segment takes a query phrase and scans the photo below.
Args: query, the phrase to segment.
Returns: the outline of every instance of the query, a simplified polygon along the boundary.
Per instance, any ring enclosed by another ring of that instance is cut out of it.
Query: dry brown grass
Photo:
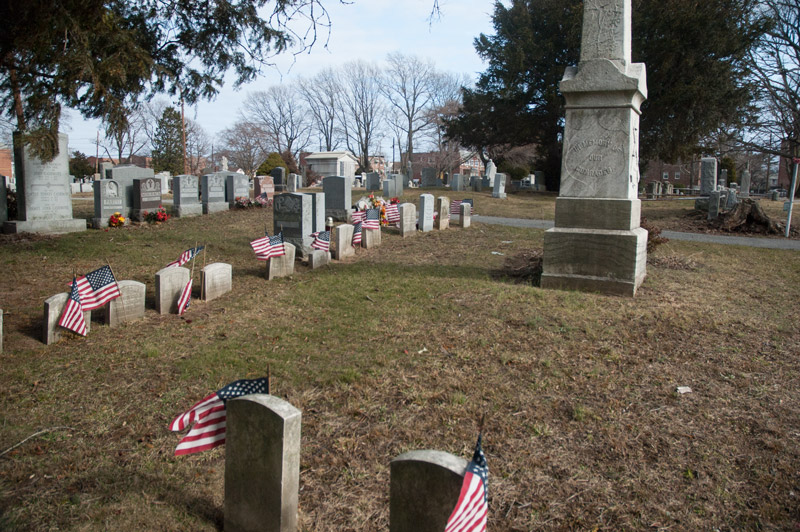
[[[303,531],[384,530],[388,527],[388,462],[407,449],[434,448],[469,457],[478,413],[487,412],[485,444],[490,470],[490,525],[491,530],[644,529],[695,530],[793,529],[798,523],[800,392],[796,383],[800,351],[800,260],[795,252],[669,242],[652,256],[647,279],[635,300],[541,289],[491,277],[508,259],[542,247],[542,231],[480,225],[404,238],[386,229],[382,246],[321,270],[299,268],[294,278],[267,282],[246,243],[261,232],[270,215],[254,209],[114,231],[40,239],[2,241],[0,299],[6,311],[2,382],[0,452],[42,428],[67,427],[33,439],[0,459],[0,528],[11,530],[218,530],[222,519],[224,448],[178,459],[171,455],[178,438],[166,428],[171,417],[205,394],[234,379],[262,375],[271,365],[275,392],[303,410],[300,510]],[[83,272],[102,263],[107,256],[120,277],[148,282],[148,310],[144,320],[112,330],[95,322],[91,335],[46,347],[38,341],[42,299],[64,289],[74,267]],[[221,300],[193,304],[185,318],[157,315],[152,309],[152,273],[197,240],[209,243],[209,258],[234,264],[234,292]],[[677,395],[678,385],[692,386],[692,394]]]

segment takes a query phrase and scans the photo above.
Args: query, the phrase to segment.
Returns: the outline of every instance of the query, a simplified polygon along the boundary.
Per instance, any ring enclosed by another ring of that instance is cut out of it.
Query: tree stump
[[[781,225],[777,222],[771,219],[764,211],[758,202],[750,198],[742,198],[740,201],[732,210],[720,217],[720,229],[727,231],[745,231],[771,233],[778,234],[782,232]]]

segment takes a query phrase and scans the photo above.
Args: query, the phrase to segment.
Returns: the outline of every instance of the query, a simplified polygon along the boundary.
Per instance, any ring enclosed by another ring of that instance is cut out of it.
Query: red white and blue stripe
[[[311,245],[312,248],[326,252],[330,250],[330,231],[320,231],[312,234],[314,240]]]
[[[352,243],[354,247],[361,245],[362,241],[362,222],[358,222],[353,225],[354,229]]]
[[[486,532],[488,512],[488,468],[482,448],[482,435],[479,435],[472,460],[468,464],[458,501],[446,524],[445,532]]]
[[[229,399],[251,394],[269,394],[269,381],[267,377],[249,380],[245,379],[233,382],[204,398],[187,411],[177,416],[171,423],[169,427],[170,431],[181,431],[190,425],[194,424],[190,431],[180,441],[175,451],[176,456],[194,453],[214,448],[225,443],[226,421],[225,403]]]
[[[365,219],[362,225],[364,229],[380,229],[380,209],[376,208],[371,209],[367,209]]]
[[[277,235],[271,237],[268,235],[251,242],[250,244],[256,254],[257,260],[268,260],[275,257],[284,256],[285,252],[284,243],[282,233],[278,233]]]
[[[188,282],[183,289],[178,300],[178,314],[181,315],[187,310],[190,304],[191,299],[192,285],[192,279],[190,278]]]
[[[189,249],[183,252],[177,260],[173,261],[166,265],[166,267],[179,267],[193,259],[198,253],[204,249],[204,246],[197,246],[199,247]]]
[[[58,325],[83,336],[87,336],[87,328],[81,303],[76,279],[74,279],[72,285],[69,297],[62,312]]]
[[[387,204],[385,207],[386,221],[389,223],[400,223],[400,217],[398,208],[398,204]]]
[[[77,286],[81,304],[84,311],[94,310],[101,307],[109,301],[121,296],[121,294],[115,278],[110,267],[107,265],[78,278],[74,282]]]

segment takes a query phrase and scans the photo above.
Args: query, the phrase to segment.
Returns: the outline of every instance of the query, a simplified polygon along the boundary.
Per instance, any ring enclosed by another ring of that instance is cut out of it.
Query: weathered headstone
[[[92,220],[92,226],[96,228],[101,228],[108,227],[110,216],[118,212],[125,216],[126,209],[124,203],[124,188],[116,180],[106,179],[93,182],[94,196],[94,216]]]
[[[749,197],[750,194],[751,178],[750,170],[746,169],[742,171],[740,179],[740,192],[739,192],[742,197]]]
[[[49,345],[54,343],[61,339],[62,332],[67,330],[58,325],[61,315],[69,297],[69,293],[59,293],[45,300],[44,305],[44,312],[43,335],[42,340],[44,344]],[[87,335],[90,330],[91,320],[91,311],[86,311],[83,313],[86,324],[86,329]]]
[[[472,207],[470,203],[462,202],[459,206],[459,219],[458,223],[460,227],[465,228],[470,227],[471,223],[471,215]]]
[[[654,199],[657,197],[658,183],[656,182],[650,182],[646,184],[647,195],[647,199]]]
[[[461,191],[465,190],[464,179],[461,174],[453,174],[451,181],[451,191]]]
[[[494,198],[502,199],[506,199],[507,196],[505,191],[506,179],[506,174],[502,173],[497,173],[493,179],[494,182],[492,196]]]
[[[22,145],[21,134],[14,132],[14,164],[16,179],[17,219],[3,222],[3,232],[8,233],[18,233],[25,232],[51,234],[86,231],[86,220],[73,218],[69,171],[69,159],[67,135],[58,134],[58,146],[59,152],[52,161],[45,163],[31,154],[28,145]]]
[[[145,312],[146,284],[131,280],[121,280],[117,282],[120,292],[120,297],[114,299],[109,302],[106,311],[105,322],[109,327],[114,327],[126,322],[138,320],[144,316]]]
[[[268,281],[276,278],[285,277],[293,275],[296,253],[296,247],[292,244],[288,242],[284,242],[285,255],[271,258],[267,261],[266,268],[266,274]]]
[[[267,195],[265,200],[270,201],[274,199],[275,191],[275,184],[272,176],[257,176],[254,181],[254,196],[257,197],[263,194]]]
[[[363,248],[368,249],[379,246],[381,243],[381,229],[362,229],[362,242],[361,244]]]
[[[419,219],[419,231],[424,232],[430,232],[433,228],[434,198],[433,194],[420,194]]]
[[[147,178],[143,179],[133,179],[133,207],[132,216],[134,220],[143,221],[145,212],[152,212],[158,209],[161,205],[162,197],[161,180],[154,178]]]
[[[295,246],[300,257],[305,258],[312,250],[311,245],[314,239],[310,235],[314,232],[313,225],[313,200],[310,195],[299,193],[284,193],[276,196],[273,205],[273,234],[283,233],[284,242],[290,242]]]
[[[403,203],[398,206],[398,210],[400,217],[400,225],[399,223],[400,236],[404,238],[416,234],[417,230],[416,207],[413,203]]]
[[[468,463],[464,459],[442,451],[422,450],[404,453],[393,460],[390,465],[390,532],[440,532],[444,530],[448,519],[458,501]]]
[[[202,175],[202,194],[201,192],[202,202],[203,214],[209,214],[229,210],[229,205],[226,201],[225,193],[226,185],[226,174],[218,172],[212,174]]]
[[[435,229],[440,230],[448,229],[450,220],[450,199],[444,195],[436,198],[435,202],[437,215],[434,222]]]
[[[728,173],[727,169],[721,169],[720,171],[720,175],[718,181],[718,187],[727,187],[728,185]]]
[[[250,195],[249,180],[247,176],[243,174],[234,173],[226,175],[226,198],[230,208],[234,208],[236,204],[236,199],[239,198],[250,199]]]
[[[203,209],[199,197],[200,192],[199,187],[199,180],[197,176],[191,175],[178,175],[173,178],[173,204],[177,217],[185,217],[202,215]]]
[[[367,191],[379,191],[381,188],[381,177],[379,173],[375,172],[371,172],[366,174],[365,187]]]
[[[423,167],[421,170],[421,187],[435,187],[437,184],[437,172],[435,168]]]
[[[566,118],[564,134],[560,193],[556,203],[555,227],[545,232],[542,288],[587,290],[633,297],[645,278],[647,231],[640,227],[641,201],[637,198],[639,179],[638,158],[640,106],[647,96],[645,64],[631,62],[631,0],[585,0],[584,7],[580,61],[577,67],[568,67],[559,87],[566,100]]]
[[[323,179],[323,190],[325,197],[325,216],[331,217],[336,221],[346,221],[349,213],[352,212],[352,178],[339,176],[328,176]]]
[[[722,192],[717,190],[710,193],[709,196],[708,212],[707,219],[712,220],[718,218],[720,210],[720,204],[721,200]]]
[[[191,274],[190,270],[184,267],[167,267],[158,271],[155,275],[155,301],[156,311],[160,314],[164,314],[177,313],[177,302],[182,291],[188,282]]]
[[[543,171],[534,171],[535,181],[535,190],[542,191],[546,190],[545,179],[545,175]]]
[[[390,177],[383,182],[383,194],[384,198],[388,199],[398,197],[398,198],[403,195],[403,189],[402,176],[400,175]]]
[[[205,301],[210,301],[220,297],[232,290],[232,265],[225,263],[213,263],[207,265],[201,269],[200,279],[201,285],[201,299]]]
[[[470,187],[472,191],[477,192],[481,192],[483,189],[483,179],[479,176],[472,176],[468,179],[470,179]]]
[[[302,186],[302,176],[298,174],[290,173],[288,177],[288,189],[287,187],[288,192],[297,192]]]
[[[331,262],[331,253],[328,251],[319,250],[315,249],[309,255],[308,259],[308,264],[311,269],[317,269]]]
[[[318,193],[304,193],[312,198],[312,202],[311,206],[312,212],[312,232],[325,231],[326,209],[326,198],[324,192]]]
[[[488,187],[495,187],[495,180],[497,169],[495,163],[490,159],[486,166],[485,172],[485,176],[488,180]]]
[[[287,190],[287,186],[286,171],[283,167],[275,167],[270,173],[275,187],[275,191],[284,192]]]
[[[114,168],[114,164],[110,162],[101,162],[99,165],[100,174],[102,179],[114,179],[109,172],[110,170]]]
[[[726,199],[725,208],[728,211],[734,208],[739,202],[738,196],[736,190],[732,189],[729,189]]]
[[[342,224],[335,227],[334,232],[333,258],[337,260],[341,260],[347,256],[351,256],[355,254],[355,249],[352,244],[354,230],[354,226],[350,224]]]
[[[712,157],[705,157],[701,159],[701,169],[700,192],[701,195],[706,196],[717,189],[717,169],[718,163],[716,158]]]
[[[224,531],[229,532],[295,532],[297,528],[297,518],[300,466],[301,424],[302,412],[281,398],[264,394],[253,394],[232,399],[226,403],[226,427]]]

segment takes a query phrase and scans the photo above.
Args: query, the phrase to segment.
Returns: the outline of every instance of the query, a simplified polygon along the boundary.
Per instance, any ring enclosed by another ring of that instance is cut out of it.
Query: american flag
[[[463,203],[469,204],[471,207],[471,214],[475,214],[474,209],[474,203],[473,199],[466,199],[462,200],[453,200],[451,203],[451,207],[450,214],[460,215],[460,205]]]
[[[204,249],[204,246],[200,246],[195,248],[191,248],[183,252],[177,260],[173,261],[166,265],[166,267],[179,267],[193,259],[198,253]]]
[[[70,294],[58,323],[59,326],[63,327],[83,336],[87,336],[87,331],[86,324],[81,303],[76,279],[73,279],[72,288]]]
[[[359,246],[362,241],[362,222],[358,222],[354,224],[353,240],[352,241],[353,246]]]
[[[398,204],[389,204],[385,205],[386,219],[388,223],[400,223],[400,217],[398,208]]]
[[[352,213],[352,220],[354,224],[360,222],[364,222],[366,213],[366,211],[356,211]]]
[[[267,193],[263,193],[255,197],[255,201],[262,205],[266,205],[270,202],[269,201],[267,197]]]
[[[488,512],[488,468],[482,448],[482,436],[479,434],[472,460],[468,464],[458,501],[446,524],[445,532],[485,532],[486,528]]]
[[[192,279],[190,278],[187,284],[183,289],[178,300],[178,314],[181,315],[187,310],[190,304],[192,288]]]
[[[314,236],[314,240],[311,245],[312,248],[319,250],[325,251],[329,251],[330,247],[330,231],[322,231],[311,234]]]
[[[78,278],[73,282],[77,284],[81,305],[84,311],[94,310],[101,307],[107,302],[120,296],[121,294],[115,278],[110,267],[107,265]]]
[[[225,444],[226,418],[225,404],[227,400],[245,395],[269,393],[269,381],[267,377],[249,380],[245,379],[233,382],[206,397],[197,403],[190,409],[176,417],[169,426],[170,431],[182,431],[188,426],[194,424],[190,431],[181,440],[175,450],[175,456],[195,453],[213,448]]]
[[[251,242],[250,244],[256,254],[257,260],[268,260],[271,258],[285,255],[284,243],[282,233],[283,232],[271,237],[268,235]]]
[[[366,212],[365,220],[362,225],[364,229],[380,229],[380,209],[376,208],[368,209]]]

